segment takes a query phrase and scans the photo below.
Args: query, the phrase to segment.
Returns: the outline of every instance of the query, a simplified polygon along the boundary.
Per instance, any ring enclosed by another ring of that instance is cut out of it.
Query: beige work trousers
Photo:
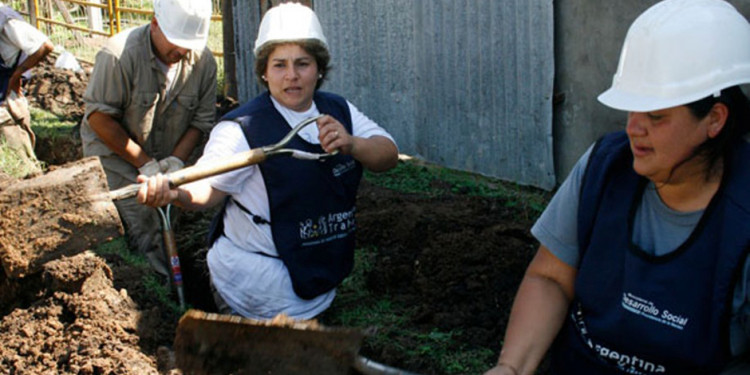
[[[30,120],[27,116],[25,119],[14,120],[9,111],[5,102],[0,107],[0,137],[5,143],[14,153],[26,167],[29,172],[28,174],[41,173],[41,166],[37,159],[34,151],[35,141],[35,136],[30,126]],[[28,106],[25,111],[28,113]]]
[[[115,201],[115,205],[123,222],[130,248],[145,256],[154,270],[168,279],[170,275],[162,231],[162,220],[156,208],[139,204],[134,197]],[[107,161],[103,158],[102,163],[105,169],[110,189],[116,189],[131,184],[132,182],[116,173],[107,170]]]

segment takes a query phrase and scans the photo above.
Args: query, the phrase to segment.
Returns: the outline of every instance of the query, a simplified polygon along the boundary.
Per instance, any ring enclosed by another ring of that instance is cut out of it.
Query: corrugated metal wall
[[[550,189],[555,186],[552,134],[552,90],[554,70],[553,45],[553,9],[551,0],[315,0],[314,6],[329,41],[334,69],[323,89],[341,94],[394,135],[401,151],[447,167],[475,172],[523,184]],[[239,100],[244,101],[259,93],[252,72],[252,48],[260,17],[260,5],[256,2],[234,0]]]

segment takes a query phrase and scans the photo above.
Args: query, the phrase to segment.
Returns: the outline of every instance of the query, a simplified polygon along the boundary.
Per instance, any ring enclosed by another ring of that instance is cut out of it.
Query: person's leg
[[[222,314],[233,315],[238,315],[226,302],[221,295],[217,290],[213,282],[210,282],[210,287],[214,300],[216,307],[218,312]]]
[[[18,157],[19,166],[19,170],[25,170],[27,175],[42,172],[41,165],[37,159],[34,150],[30,133],[24,128],[15,122],[9,113],[5,105],[0,105],[0,142]]]
[[[124,226],[129,245],[132,250],[145,256],[154,270],[165,276],[167,280],[171,278],[163,241],[161,219],[156,209],[139,204],[134,198],[120,199],[114,202]],[[102,159],[102,164],[105,170],[110,190],[121,188],[132,183],[130,180],[111,170],[110,160]]]
[[[142,205],[136,202],[135,197],[116,201],[115,204],[123,222],[130,247],[147,258],[152,267],[159,273],[168,277],[170,276],[169,268],[164,249],[162,232],[161,227],[161,220],[155,208]]]

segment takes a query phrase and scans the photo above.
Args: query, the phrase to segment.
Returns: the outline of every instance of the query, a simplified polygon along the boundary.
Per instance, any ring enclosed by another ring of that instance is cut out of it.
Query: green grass
[[[7,144],[6,140],[4,138],[0,140],[0,170],[11,177],[18,178],[23,178],[34,172],[44,169],[44,163],[36,161],[36,162],[27,159],[21,156]]]
[[[30,107],[30,110],[32,129],[37,136],[37,138],[56,138],[62,136],[70,136],[70,134],[78,123],[77,121],[70,119],[65,119],[58,116],[51,112],[35,107]]]
[[[365,179],[376,185],[407,193],[416,193],[431,196],[443,194],[447,191],[451,193],[503,199],[506,206],[515,208],[531,218],[537,217],[544,209],[550,197],[550,193],[537,189],[523,186],[470,172],[459,171],[420,161],[405,161],[399,163],[397,167],[389,171],[381,173],[365,172]]]
[[[356,249],[355,256],[355,264],[352,273],[337,290],[337,296],[328,312],[320,319],[329,325],[361,328],[368,334],[363,345],[375,351],[385,348],[394,348],[409,357],[437,364],[443,374],[458,374],[481,373],[490,367],[496,360],[496,355],[492,350],[485,348],[469,348],[456,341],[460,332],[454,331],[447,332],[436,329],[426,333],[415,330],[409,325],[417,313],[413,307],[400,305],[392,300],[388,295],[378,296],[367,291],[365,275],[373,270],[373,260],[377,253],[377,249],[373,247]],[[407,346],[401,342],[413,343],[417,342],[422,343],[416,347]]]
[[[149,267],[149,263],[145,257],[139,254],[132,253],[128,248],[127,243],[124,237],[118,237],[111,241],[105,243],[98,246],[95,252],[100,255],[116,255],[123,259],[128,264],[138,268],[145,268]]]
[[[148,296],[157,300],[163,306],[173,314],[176,319],[184,313],[188,307],[182,309],[177,301],[169,285],[164,283],[164,279],[156,275],[152,272],[152,268],[146,257],[141,254],[135,253],[130,250],[124,237],[118,237],[111,241],[100,245],[95,249],[95,253],[101,256],[108,255],[116,255],[122,259],[125,263],[142,271],[144,275],[142,279],[143,284],[147,291]]]

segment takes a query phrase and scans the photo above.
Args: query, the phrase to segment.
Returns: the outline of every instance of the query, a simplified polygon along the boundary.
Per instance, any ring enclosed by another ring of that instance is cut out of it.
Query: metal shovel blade
[[[313,321],[293,321],[286,319],[265,322],[228,315],[208,313],[197,310],[189,310],[181,318],[178,325],[174,346],[177,367],[187,374],[324,374],[329,375],[348,374],[356,358],[364,336],[363,332],[356,329],[332,327],[323,327]]]

